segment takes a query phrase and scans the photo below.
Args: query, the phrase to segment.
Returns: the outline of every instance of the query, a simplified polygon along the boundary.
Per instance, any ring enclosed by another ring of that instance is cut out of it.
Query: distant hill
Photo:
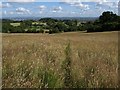
[[[61,20],[74,20],[87,21],[94,21],[98,19],[98,17],[42,17],[45,18],[51,18]],[[13,17],[9,18],[11,17],[7,17],[2,19],[8,19],[17,21],[30,20],[36,20],[36,21],[42,18],[38,17]]]

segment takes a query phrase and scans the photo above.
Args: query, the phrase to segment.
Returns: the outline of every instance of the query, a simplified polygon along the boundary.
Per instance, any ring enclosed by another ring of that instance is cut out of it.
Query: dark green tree
[[[116,22],[118,18],[117,19],[118,16],[112,12],[108,11],[104,12],[102,14],[99,18],[100,23],[112,22]]]

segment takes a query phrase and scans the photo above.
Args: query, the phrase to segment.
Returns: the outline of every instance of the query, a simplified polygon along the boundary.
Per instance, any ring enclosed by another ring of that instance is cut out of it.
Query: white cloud
[[[79,2],[118,2],[120,0],[59,0],[62,2],[68,3]]]
[[[54,11],[51,12],[58,12],[56,11],[52,10]]]
[[[103,3],[99,2],[96,4],[97,9],[98,8],[107,7],[111,9],[116,8],[118,8],[118,3],[116,2],[101,2]]]
[[[3,4],[3,3],[0,2],[0,8],[8,8],[12,6],[13,5],[11,5],[8,3]]]
[[[82,9],[88,10],[89,9],[89,5],[85,4],[82,3],[81,0],[63,0],[61,1],[72,6],[74,6],[78,7]]]
[[[107,3],[104,4],[108,6],[111,8],[118,8],[118,3],[116,2],[109,2]]]
[[[12,15],[16,13],[12,11],[9,11],[9,12],[5,10],[6,11],[2,11],[2,14],[5,15]]]
[[[71,14],[76,14],[76,12],[72,11]]]
[[[54,7],[52,12],[61,12],[62,11],[62,7],[60,6],[58,7]]]
[[[0,18],[2,16],[2,12],[0,10]]]
[[[6,15],[7,13],[7,11],[3,11],[3,14]]]
[[[72,3],[73,2],[107,2],[107,0],[61,0],[61,2],[71,3],[70,2]]]
[[[4,4],[3,3],[3,7],[10,7],[12,6],[8,3]]]
[[[26,9],[22,7],[20,7],[16,9],[17,14],[31,14],[30,10]]]
[[[59,0],[62,2],[118,2],[120,0]]]
[[[34,2],[36,0],[7,0],[10,2]]]
[[[11,11],[11,12],[8,13],[12,15],[15,13]]]
[[[90,2],[107,2],[107,0],[90,0]]]
[[[85,10],[89,9],[89,5],[83,4],[80,2],[74,2],[76,3],[72,3],[71,6],[76,6],[82,9],[87,9]]]
[[[43,12],[44,11],[40,11],[39,14],[42,14]]]
[[[17,12],[17,14],[19,14],[23,15],[25,13],[21,12]]]
[[[2,2],[0,2],[0,8],[2,8]]]
[[[38,7],[40,8],[38,9],[42,10],[46,9],[46,6],[44,5],[42,5]]]

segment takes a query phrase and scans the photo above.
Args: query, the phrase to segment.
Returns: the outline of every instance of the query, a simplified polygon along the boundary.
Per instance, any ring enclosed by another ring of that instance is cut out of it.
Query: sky
[[[7,17],[98,17],[103,13],[101,12],[107,11],[111,11],[117,14],[118,14],[118,1],[120,0],[43,0],[45,1],[41,0],[5,0],[1,2],[0,3],[0,16],[4,18]]]

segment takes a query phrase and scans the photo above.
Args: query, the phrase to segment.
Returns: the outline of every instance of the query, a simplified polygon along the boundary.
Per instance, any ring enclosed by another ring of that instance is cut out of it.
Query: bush
[[[102,32],[103,31],[101,27],[101,25],[95,25],[91,24],[87,26],[87,32]]]
[[[49,34],[55,33],[59,33],[60,32],[58,28],[54,28],[50,30],[49,29]]]
[[[119,23],[115,22],[108,22],[110,23],[105,23],[102,25],[102,29],[105,31],[112,31],[120,29],[119,27]]]

